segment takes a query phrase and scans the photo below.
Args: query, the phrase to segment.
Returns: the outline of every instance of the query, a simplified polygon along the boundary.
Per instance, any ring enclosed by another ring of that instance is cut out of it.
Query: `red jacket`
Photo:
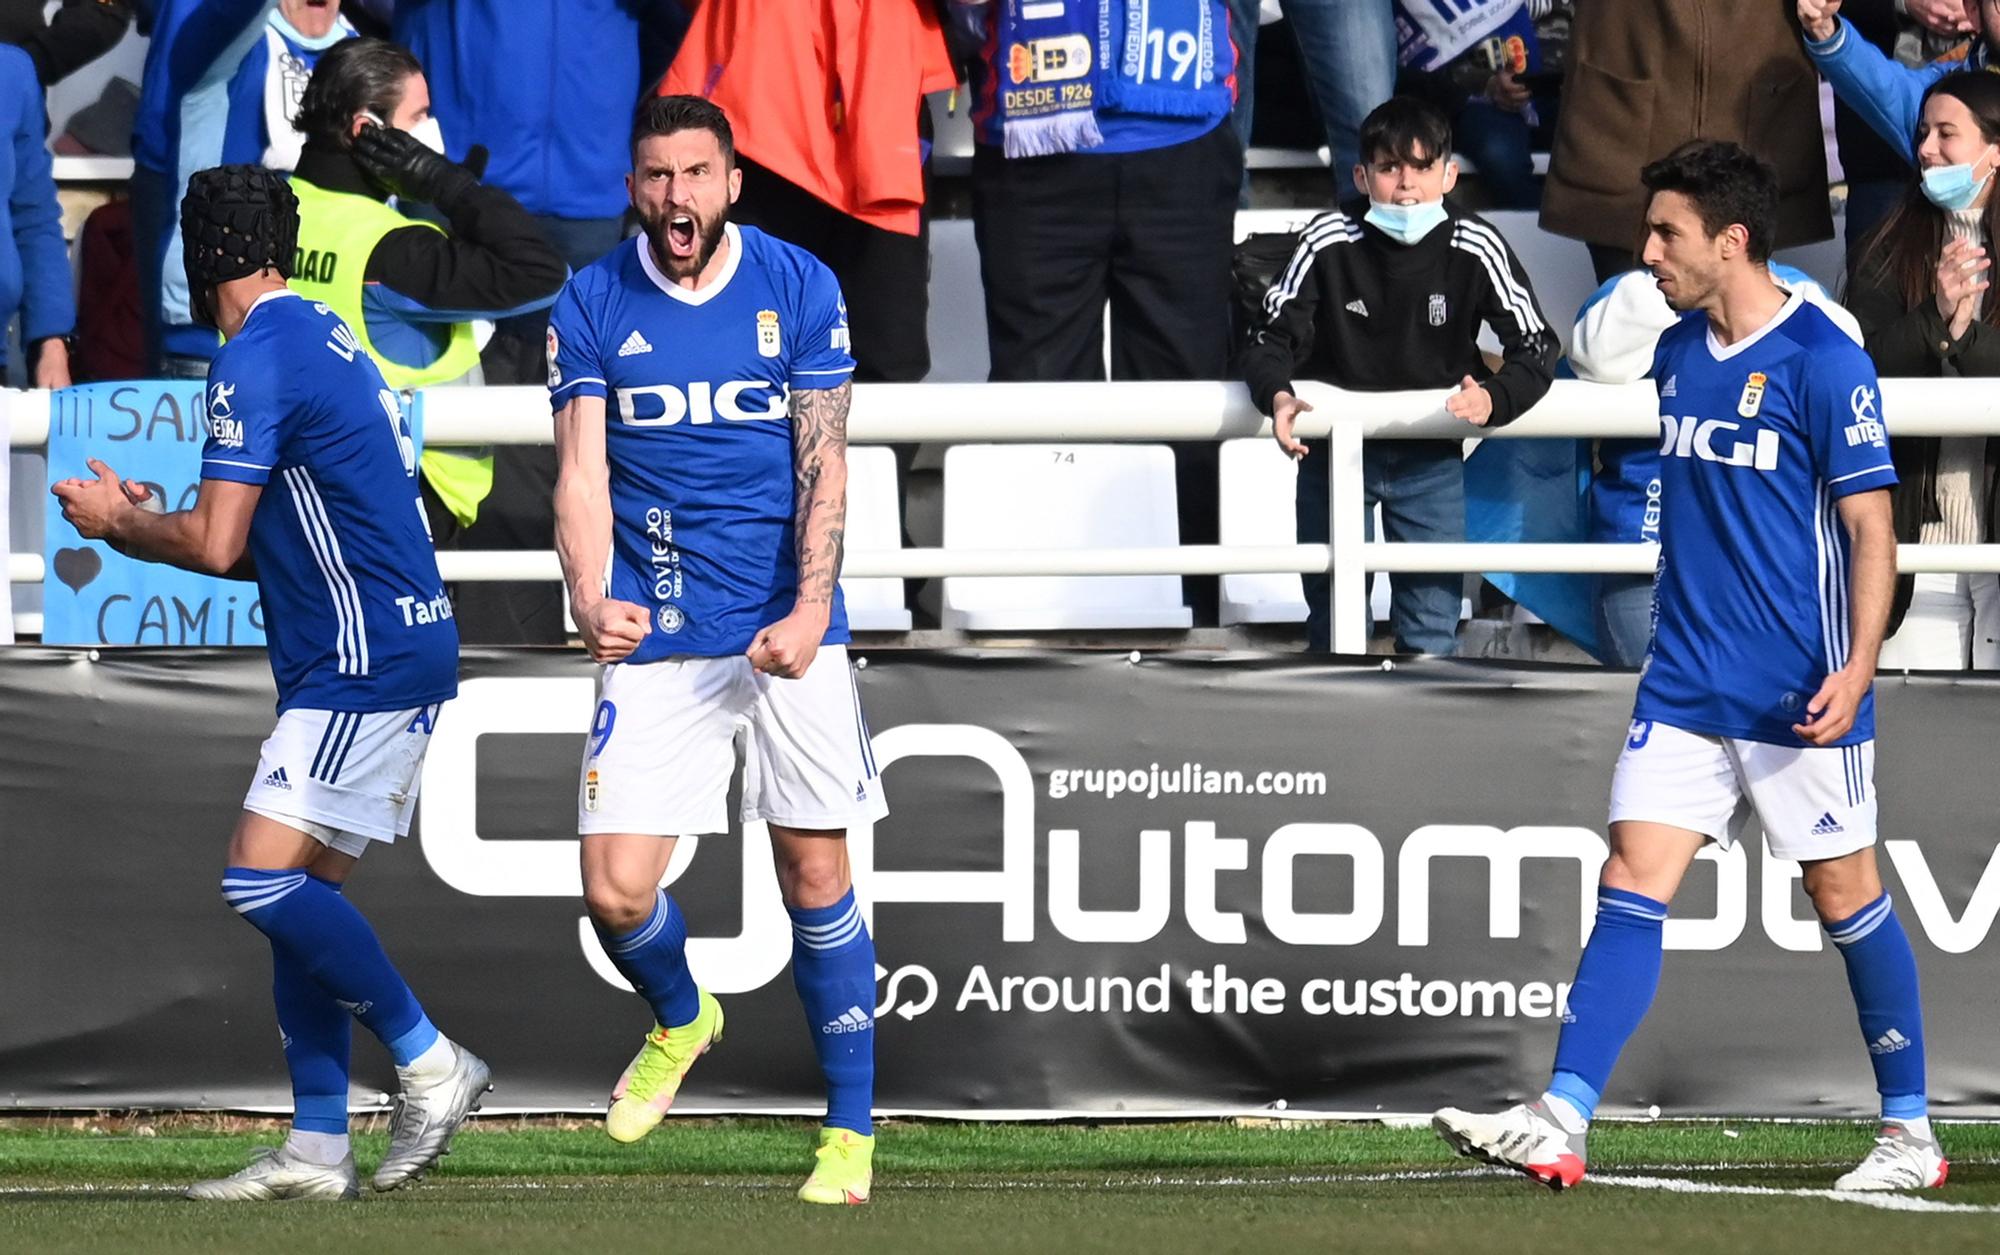
[[[727,112],[740,153],[845,213],[877,227],[912,235],[917,233],[923,188],[917,117],[921,95],[953,86],[956,76],[937,15],[928,0],[704,0],[659,92],[705,96]]]

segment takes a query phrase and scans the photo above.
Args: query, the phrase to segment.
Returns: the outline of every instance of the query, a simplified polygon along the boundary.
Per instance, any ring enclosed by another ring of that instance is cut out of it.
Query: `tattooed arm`
[[[827,630],[844,551],[847,476],[846,433],[852,386],[847,381],[832,389],[794,389],[791,410],[794,443],[795,533],[799,591],[791,614],[760,631],[747,652],[757,669],[789,679],[805,675]]]

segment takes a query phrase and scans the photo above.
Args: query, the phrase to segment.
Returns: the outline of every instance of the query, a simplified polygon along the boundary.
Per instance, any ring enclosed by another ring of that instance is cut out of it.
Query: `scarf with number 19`
[[[1003,127],[1003,144],[1007,157],[1037,156],[1095,147],[1104,142],[1096,119],[1099,108],[1156,116],[1222,119],[1234,104],[1227,73],[1219,75],[1218,44],[1233,69],[1233,50],[1226,48],[1226,18],[1219,30],[1214,0],[1001,0],[995,36],[998,81],[995,96]]]

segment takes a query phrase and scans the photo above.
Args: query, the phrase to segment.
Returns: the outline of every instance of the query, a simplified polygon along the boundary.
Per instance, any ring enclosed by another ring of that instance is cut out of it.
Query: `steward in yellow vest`
[[[475,324],[552,305],[568,275],[568,269],[521,206],[507,192],[482,185],[473,171],[445,159],[421,66],[407,50],[387,41],[363,38],[342,42],[321,56],[302,99],[297,125],[306,137],[291,187],[299,202],[298,251],[290,286],[307,298],[325,303],[346,322],[391,387],[401,390],[481,382]],[[439,541],[472,524],[494,481],[491,450],[427,447],[421,458],[423,489]],[[429,204],[447,225],[410,216],[405,210],[414,203]]]

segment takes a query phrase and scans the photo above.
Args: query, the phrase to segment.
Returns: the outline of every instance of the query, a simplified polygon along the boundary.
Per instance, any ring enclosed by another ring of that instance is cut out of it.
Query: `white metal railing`
[[[1657,553],[1652,545],[1538,544],[1426,544],[1366,542],[1361,509],[1362,451],[1366,438],[1648,438],[1658,434],[1657,399],[1651,384],[1608,386],[1561,380],[1535,409],[1507,428],[1480,432],[1443,412],[1443,392],[1353,393],[1314,383],[1300,383],[1300,394],[1316,408],[1298,423],[1300,438],[1329,442],[1329,544],[1039,550],[896,549],[850,551],[843,573],[851,578],[890,577],[1221,574],[1331,571],[1333,647],[1337,653],[1366,652],[1366,586],[1371,572],[1651,572]],[[857,386],[848,437],[855,443],[1192,441],[1269,435],[1269,421],[1256,412],[1241,384],[1188,382],[1095,384],[929,384]],[[424,439],[431,444],[539,444],[551,439],[545,390],[537,387],[435,389],[424,394]],[[1895,435],[2000,436],[2000,390],[1973,380],[1883,380],[1882,411]],[[440,573],[450,581],[559,579],[559,567],[550,551],[441,552]],[[1898,566],[1908,572],[2000,572],[2000,545],[1902,545]],[[48,437],[48,395],[8,393],[11,447],[39,447]],[[9,580],[34,583],[44,576],[40,554],[12,554]]]

